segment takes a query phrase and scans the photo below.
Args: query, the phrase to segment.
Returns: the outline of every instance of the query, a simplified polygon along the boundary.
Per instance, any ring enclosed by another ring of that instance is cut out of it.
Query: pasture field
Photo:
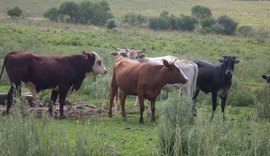
[[[82,50],[95,51],[101,56],[108,71],[108,75],[86,78],[80,90],[67,98],[73,105],[80,101],[99,106],[103,104],[105,113],[104,117],[98,118],[92,118],[56,120],[49,117],[37,118],[29,114],[25,116],[20,113],[20,101],[14,108],[13,114],[6,117],[0,116],[0,155],[127,155],[171,155],[161,150],[161,138],[166,135],[161,132],[165,129],[168,134],[175,131],[163,120],[163,112],[167,106],[173,107],[176,102],[184,106],[191,101],[179,97],[177,92],[168,93],[162,92],[157,102],[158,125],[150,124],[150,120],[145,113],[145,125],[138,124],[139,111],[130,109],[135,97],[129,97],[127,101],[127,112],[128,120],[124,122],[118,113],[109,119],[106,115],[112,70],[112,64],[116,58],[109,55],[114,49],[113,47],[123,47],[139,49],[145,48],[148,56],[174,55],[178,57],[192,60],[203,59],[214,62],[223,55],[237,55],[243,62],[235,66],[235,72],[233,78],[233,85],[229,95],[225,111],[227,119],[224,123],[221,119],[220,106],[218,108],[213,122],[209,122],[211,111],[211,96],[200,93],[198,100],[198,116],[191,124],[186,121],[181,123],[175,134],[182,144],[177,147],[182,151],[174,155],[270,155],[270,126],[269,117],[265,111],[266,119],[262,118],[259,109],[262,104],[269,110],[269,94],[265,90],[265,83],[261,75],[270,73],[270,39],[267,33],[270,29],[270,1],[235,1],[193,0],[189,1],[167,0],[108,0],[114,14],[117,19],[129,12],[138,13],[149,16],[158,15],[163,9],[175,14],[186,14],[190,15],[192,6],[199,4],[210,8],[214,16],[227,15],[238,21],[240,25],[248,25],[259,31],[256,36],[247,38],[239,36],[225,36],[209,34],[205,35],[197,32],[153,31],[146,28],[127,27],[123,26],[113,30],[97,27],[77,24],[55,23],[42,18],[42,14],[49,8],[58,5],[62,0],[46,0],[42,1],[24,0],[0,0],[0,63],[2,68],[3,57],[10,51],[17,50],[26,50],[37,53],[52,55],[62,55],[79,54]],[[26,11],[24,19],[10,19],[6,17],[5,12],[14,6],[18,6]],[[5,72],[0,82],[0,92],[8,92],[8,79]],[[50,91],[42,91],[39,98],[48,103],[50,96]],[[185,119],[186,114],[180,111],[174,116]],[[262,28],[266,35],[259,34]],[[29,92],[24,87],[23,92]],[[26,104],[22,105],[27,108]]]

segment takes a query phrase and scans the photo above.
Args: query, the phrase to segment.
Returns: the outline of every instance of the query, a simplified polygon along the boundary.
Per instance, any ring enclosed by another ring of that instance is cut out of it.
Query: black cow
[[[266,80],[268,88],[270,88],[270,76],[262,75],[262,78]]]
[[[8,114],[11,106],[14,92],[14,84],[20,95],[20,90],[22,82],[33,92],[34,96],[40,91],[46,89],[52,89],[51,100],[52,102],[49,107],[49,111],[52,115],[52,104],[55,103],[59,95],[60,110],[60,114],[59,118],[64,118],[63,112],[63,108],[67,94],[69,90],[78,90],[87,74],[106,74],[107,70],[102,63],[99,55],[95,52],[91,52],[91,53],[83,51],[81,55],[59,56],[46,56],[32,53],[24,51],[14,51],[9,53],[5,56],[0,76],[1,77],[5,66],[10,82],[11,86],[8,93],[7,108],[5,113]]]
[[[223,120],[225,120],[225,118],[224,111],[227,97],[230,87],[232,83],[231,80],[233,75],[234,65],[240,62],[240,60],[235,57],[231,56],[223,56],[223,58],[218,60],[221,64],[213,64],[206,61],[200,61],[202,60],[194,61],[198,66],[199,69],[197,81],[197,88],[195,93],[193,97],[193,101],[194,107],[193,105],[194,112],[196,109],[196,98],[198,95],[200,90],[201,90],[206,93],[212,92],[212,114],[211,119],[212,121],[217,105],[217,97],[218,95],[221,99],[221,104]],[[195,114],[193,115],[196,115],[196,111]]]

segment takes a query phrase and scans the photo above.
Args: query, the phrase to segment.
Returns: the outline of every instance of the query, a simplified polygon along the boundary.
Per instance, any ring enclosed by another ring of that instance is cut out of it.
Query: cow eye
[[[101,64],[101,60],[98,60],[97,62],[100,67]]]

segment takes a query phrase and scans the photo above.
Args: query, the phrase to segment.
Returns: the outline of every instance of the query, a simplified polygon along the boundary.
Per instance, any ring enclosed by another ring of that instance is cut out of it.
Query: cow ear
[[[163,65],[168,68],[170,67],[170,65],[167,60],[163,59]]]
[[[223,63],[224,63],[224,59],[223,58],[221,59],[217,59],[218,62]]]
[[[87,60],[90,54],[85,51],[82,51],[83,56],[84,56]]]
[[[123,57],[127,57],[127,53],[123,52],[122,51],[119,55]]]
[[[266,75],[262,75],[263,80],[264,79],[267,79],[267,76]]]
[[[243,62],[239,59],[235,59],[235,64],[237,64],[241,62]]]
[[[143,53],[145,52],[140,52],[138,56],[140,57],[138,58],[143,58],[147,56]]]
[[[119,54],[117,52],[113,51],[112,53],[111,51],[111,56],[117,56]]]

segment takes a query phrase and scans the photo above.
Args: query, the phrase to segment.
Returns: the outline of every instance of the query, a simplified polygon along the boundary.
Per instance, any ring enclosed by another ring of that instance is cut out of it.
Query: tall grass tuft
[[[258,116],[261,118],[269,119],[270,121],[270,112],[269,114],[270,110],[270,91],[268,87],[263,87],[265,88],[260,91],[258,91],[257,96],[258,100],[257,109]]]
[[[199,110],[196,118],[192,118],[190,110],[192,105],[191,100],[182,97],[170,99],[163,103],[161,115],[158,128],[158,147],[161,155],[171,156],[172,155],[189,155],[193,156],[202,155],[210,155],[208,156],[221,155],[227,156],[234,155],[269,155],[270,149],[270,138],[268,137],[270,133],[269,129],[270,125],[268,122],[258,120],[257,116],[256,114],[252,114],[240,121],[223,121],[218,118],[214,118],[210,123],[209,119],[210,113]],[[261,122],[265,123],[265,127],[260,127]],[[238,129],[241,127],[246,127],[242,129]]]
[[[93,137],[85,131],[88,126],[80,126],[80,128],[77,132],[76,139],[70,138],[70,130],[61,128],[61,122],[65,121],[56,121],[53,119],[45,116],[41,119],[36,117],[34,112],[32,113],[27,110],[28,108],[27,104],[19,99],[15,99],[15,104],[11,109],[10,115],[4,117],[0,117],[0,155],[11,156],[39,155],[66,155],[64,156],[73,155],[109,155],[112,153],[118,153],[112,146],[107,145],[105,140],[102,135],[97,135],[97,137]],[[99,131],[95,133],[105,133],[106,130],[99,130]]]

